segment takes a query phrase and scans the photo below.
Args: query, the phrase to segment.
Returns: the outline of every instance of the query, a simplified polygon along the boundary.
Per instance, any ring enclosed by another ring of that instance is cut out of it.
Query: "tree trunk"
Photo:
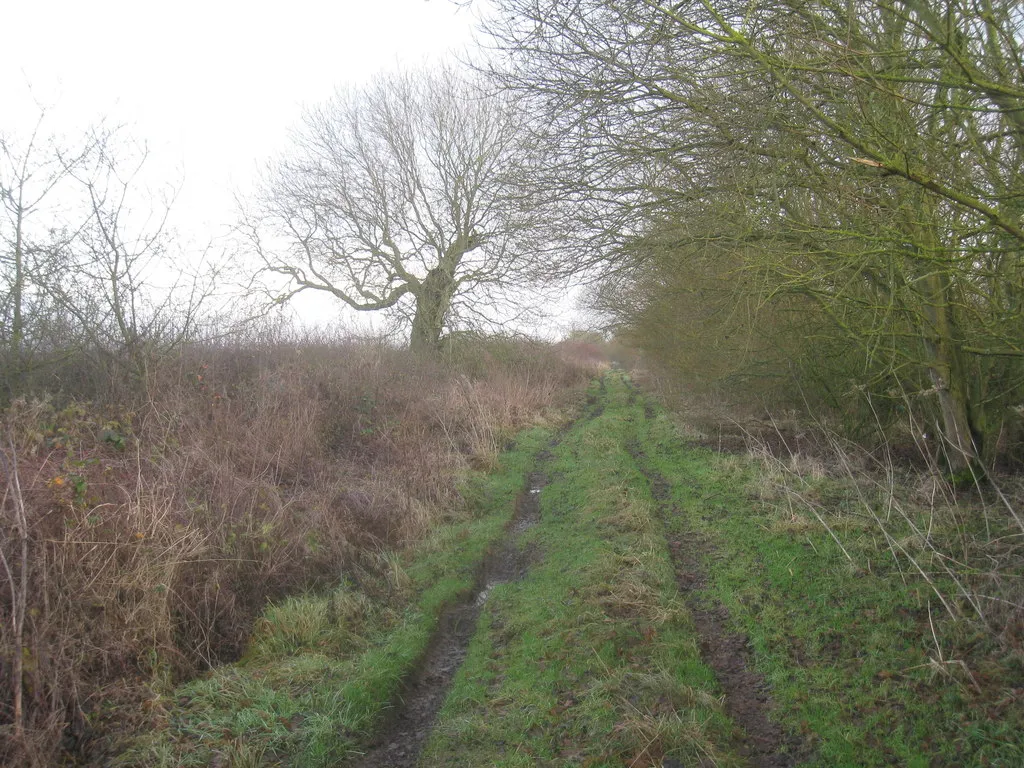
[[[948,277],[940,273],[932,273],[920,281],[924,284],[925,349],[928,356],[928,372],[937,396],[942,419],[943,451],[951,478],[958,481],[970,482],[981,473],[975,436],[970,417],[970,389],[963,363],[963,356],[949,295],[951,290]]]
[[[942,418],[943,450],[951,477],[969,479],[968,475],[976,470],[978,458],[971,432],[966,399],[966,394],[958,384],[948,365],[941,359],[943,355],[939,351],[936,356],[936,363],[929,367],[929,373],[937,395]]]
[[[416,300],[416,308],[412,326],[410,347],[413,352],[432,354],[438,350],[444,326],[456,288],[456,283],[453,275],[443,268],[435,268],[428,273],[414,293]]]

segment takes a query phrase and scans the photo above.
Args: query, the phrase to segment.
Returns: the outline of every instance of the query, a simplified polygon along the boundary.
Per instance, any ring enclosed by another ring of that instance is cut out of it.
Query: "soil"
[[[721,604],[709,603],[702,593],[706,586],[706,577],[698,562],[707,550],[694,536],[686,539],[670,539],[669,549],[676,572],[678,585],[685,598],[697,630],[702,658],[712,668],[725,695],[725,711],[742,729],[738,751],[756,768],[782,768],[797,765],[804,750],[801,740],[790,736],[768,716],[772,705],[768,684],[760,674],[753,670],[751,649],[747,638],[741,634],[730,632],[728,611]]]
[[[539,494],[547,479],[538,469],[528,475],[525,489],[518,498],[515,513],[497,550],[485,560],[472,593],[461,601],[445,610],[423,660],[404,684],[399,698],[370,749],[362,759],[354,763],[362,768],[412,768],[417,762],[456,673],[464,661],[481,612],[493,586],[522,579],[535,557],[534,552],[519,545],[522,535],[540,521]],[[538,458],[538,463],[545,460],[543,452]]]

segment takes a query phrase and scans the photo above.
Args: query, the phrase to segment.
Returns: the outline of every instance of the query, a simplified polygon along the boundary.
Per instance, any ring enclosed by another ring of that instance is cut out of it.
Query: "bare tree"
[[[111,135],[97,141],[92,161],[72,171],[82,193],[87,219],[67,246],[65,275],[46,288],[64,312],[75,320],[85,343],[93,350],[119,365],[127,365],[133,375],[142,379],[153,357],[168,352],[197,335],[201,312],[213,293],[216,274],[194,275],[174,252],[176,245],[168,223],[172,205],[172,191],[168,188],[156,194],[141,187],[139,179],[149,154],[147,148]]]
[[[23,141],[0,135],[0,209],[4,217],[0,225],[0,336],[10,356],[8,376],[16,374],[28,365],[33,340],[31,332],[32,320],[43,313],[49,296],[40,289],[40,282],[54,271],[59,252],[81,223],[81,218],[64,216],[63,206],[67,203],[66,192],[75,170],[84,164],[97,150],[96,137],[88,136],[72,148],[62,145],[56,137],[45,132],[46,110],[40,109],[38,119],[27,137]]]
[[[246,232],[264,264],[264,273],[286,277],[289,286],[274,298],[282,302],[305,290],[324,291],[358,311],[385,311],[411,322],[411,348],[432,351],[459,314],[486,315],[486,307],[474,306],[471,300],[527,279],[543,243],[537,199],[521,182],[539,162],[537,147],[525,141],[521,115],[511,98],[487,93],[480,83],[447,69],[381,75],[365,87],[340,90],[332,101],[307,113],[291,154],[270,168],[260,206],[246,216]]]
[[[173,233],[167,228],[172,196],[153,192],[140,184],[147,153],[144,147],[133,143],[123,132],[101,126],[85,130],[73,143],[44,132],[46,110],[40,109],[38,122],[25,137],[0,138],[0,343],[5,356],[0,372],[9,397],[34,384],[33,377],[50,375],[64,363],[83,362],[91,369],[120,378],[125,372],[137,384],[151,359],[195,335],[202,305],[211,296],[214,275],[192,276],[175,253]],[[107,386],[94,382],[103,392]]]

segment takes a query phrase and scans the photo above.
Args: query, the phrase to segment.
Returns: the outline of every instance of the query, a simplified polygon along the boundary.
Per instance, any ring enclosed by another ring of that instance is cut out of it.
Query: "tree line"
[[[1021,216],[1024,199],[1024,8],[1007,0],[870,0],[758,3],[705,0],[674,2],[501,0],[488,28],[498,51],[492,73],[515,92],[527,94],[565,158],[548,179],[554,186],[593,197],[579,228],[582,259],[611,269],[595,300],[655,360],[684,380],[798,393],[796,400],[855,418],[858,410],[872,421],[905,418],[909,410],[941,437],[939,448],[952,475],[976,472],[1001,456],[1020,455],[1024,385],[1024,221]]]
[[[269,305],[312,291],[326,293],[353,310],[384,312],[403,328],[412,348],[430,355],[458,328],[506,319],[519,302],[515,289],[581,274],[592,283],[591,303],[653,363],[687,385],[785,400],[842,417],[849,432],[909,419],[941,436],[937,448],[953,476],[969,476],[1003,458],[1021,458],[1024,441],[1024,219],[1024,10],[1012,0],[786,0],[782,2],[573,0],[494,0],[484,22],[483,48],[473,68],[443,67],[386,74],[307,110],[290,147],[266,167],[259,195],[242,205],[235,258],[256,278]],[[45,143],[38,133],[22,143],[4,140],[0,184],[5,219],[0,330],[10,375],[24,376],[39,352],[69,338],[145,367],[145,349],[182,340],[195,330],[204,288],[192,281],[186,295],[143,290],[148,265],[162,259],[171,242],[161,216],[129,216],[132,176],[114,156],[110,136],[93,134],[72,149]],[[74,186],[78,217],[53,214],[46,201]]]

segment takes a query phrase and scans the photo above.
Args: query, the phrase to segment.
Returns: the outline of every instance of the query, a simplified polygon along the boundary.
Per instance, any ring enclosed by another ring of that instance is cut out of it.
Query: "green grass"
[[[612,374],[592,387],[585,416],[552,445],[550,433],[537,429],[524,435],[494,473],[476,475],[465,491],[470,511],[406,552],[380,556],[381,584],[372,597],[347,580],[326,594],[290,599],[267,608],[244,659],[174,691],[164,727],[134,745],[121,764],[200,766],[217,759],[228,765],[342,766],[361,750],[404,677],[419,661],[443,609],[472,587],[477,566],[502,533],[537,453],[548,448],[539,523],[522,538],[537,558],[524,580],[494,587],[423,755],[421,766],[655,766],[668,757],[683,765],[742,765],[737,727],[724,713],[721,689],[701,657],[692,615],[677,588],[666,537],[701,542],[708,585],[692,599],[728,609],[730,629],[749,636],[755,666],[771,685],[774,718],[805,743],[806,766],[1024,766],[1024,714],[1018,702],[1024,679],[1019,661],[981,653],[988,641],[966,622],[945,617],[928,585],[889,555],[871,521],[855,515],[855,492],[845,480],[820,475],[805,479],[805,494],[819,502],[850,558],[810,512],[772,500],[770,472],[751,458],[722,456],[687,444],[668,416],[645,402],[621,375]],[[937,664],[936,640],[949,654],[974,647],[973,678],[957,663]],[[669,496],[655,500],[645,472],[666,480]]]
[[[602,415],[582,422],[565,436],[544,470],[551,480],[541,493],[542,522],[532,530],[527,546],[536,547],[542,556],[524,580],[495,588],[421,762],[422,766],[658,765],[667,754],[689,766],[709,757],[718,765],[740,764],[729,751],[733,725],[724,717],[713,673],[701,662],[690,618],[676,591],[673,572],[649,491],[625,447],[641,409],[627,405],[628,390],[620,378],[611,377],[606,392],[593,394],[606,406]]]
[[[330,593],[290,598],[265,609],[242,662],[218,668],[172,692],[163,728],[133,742],[117,762],[122,765],[205,766],[217,759],[231,765],[255,765],[285,761],[296,767],[334,765],[361,751],[379,718],[392,701],[403,678],[421,659],[443,609],[473,589],[478,564],[501,536],[514,511],[515,500],[538,451],[551,439],[549,430],[534,429],[521,434],[514,449],[502,455],[497,472],[473,474],[464,490],[468,512],[402,553],[387,553],[381,557],[382,588],[390,598],[371,597],[346,580]]]
[[[699,535],[712,545],[705,564],[709,574],[709,598],[727,606],[735,628],[749,635],[759,668],[772,685],[777,720],[802,735],[814,750],[808,766],[1024,766],[1024,717],[1020,707],[996,706],[976,695],[962,668],[955,664],[935,665],[928,660],[938,657],[930,628],[933,623],[939,640],[971,630],[967,623],[949,621],[927,584],[904,565],[901,573],[870,522],[837,515],[832,524],[853,562],[808,511],[759,503],[756,498],[765,469],[749,460],[725,457],[683,444],[670,420],[662,413],[640,427],[639,437],[648,452],[647,462],[670,483],[676,515],[669,520],[677,535]],[[826,499],[833,512],[840,510],[854,493],[841,482],[826,478],[809,482],[813,492]],[[1020,669],[1004,668],[1006,691],[1022,684]]]

